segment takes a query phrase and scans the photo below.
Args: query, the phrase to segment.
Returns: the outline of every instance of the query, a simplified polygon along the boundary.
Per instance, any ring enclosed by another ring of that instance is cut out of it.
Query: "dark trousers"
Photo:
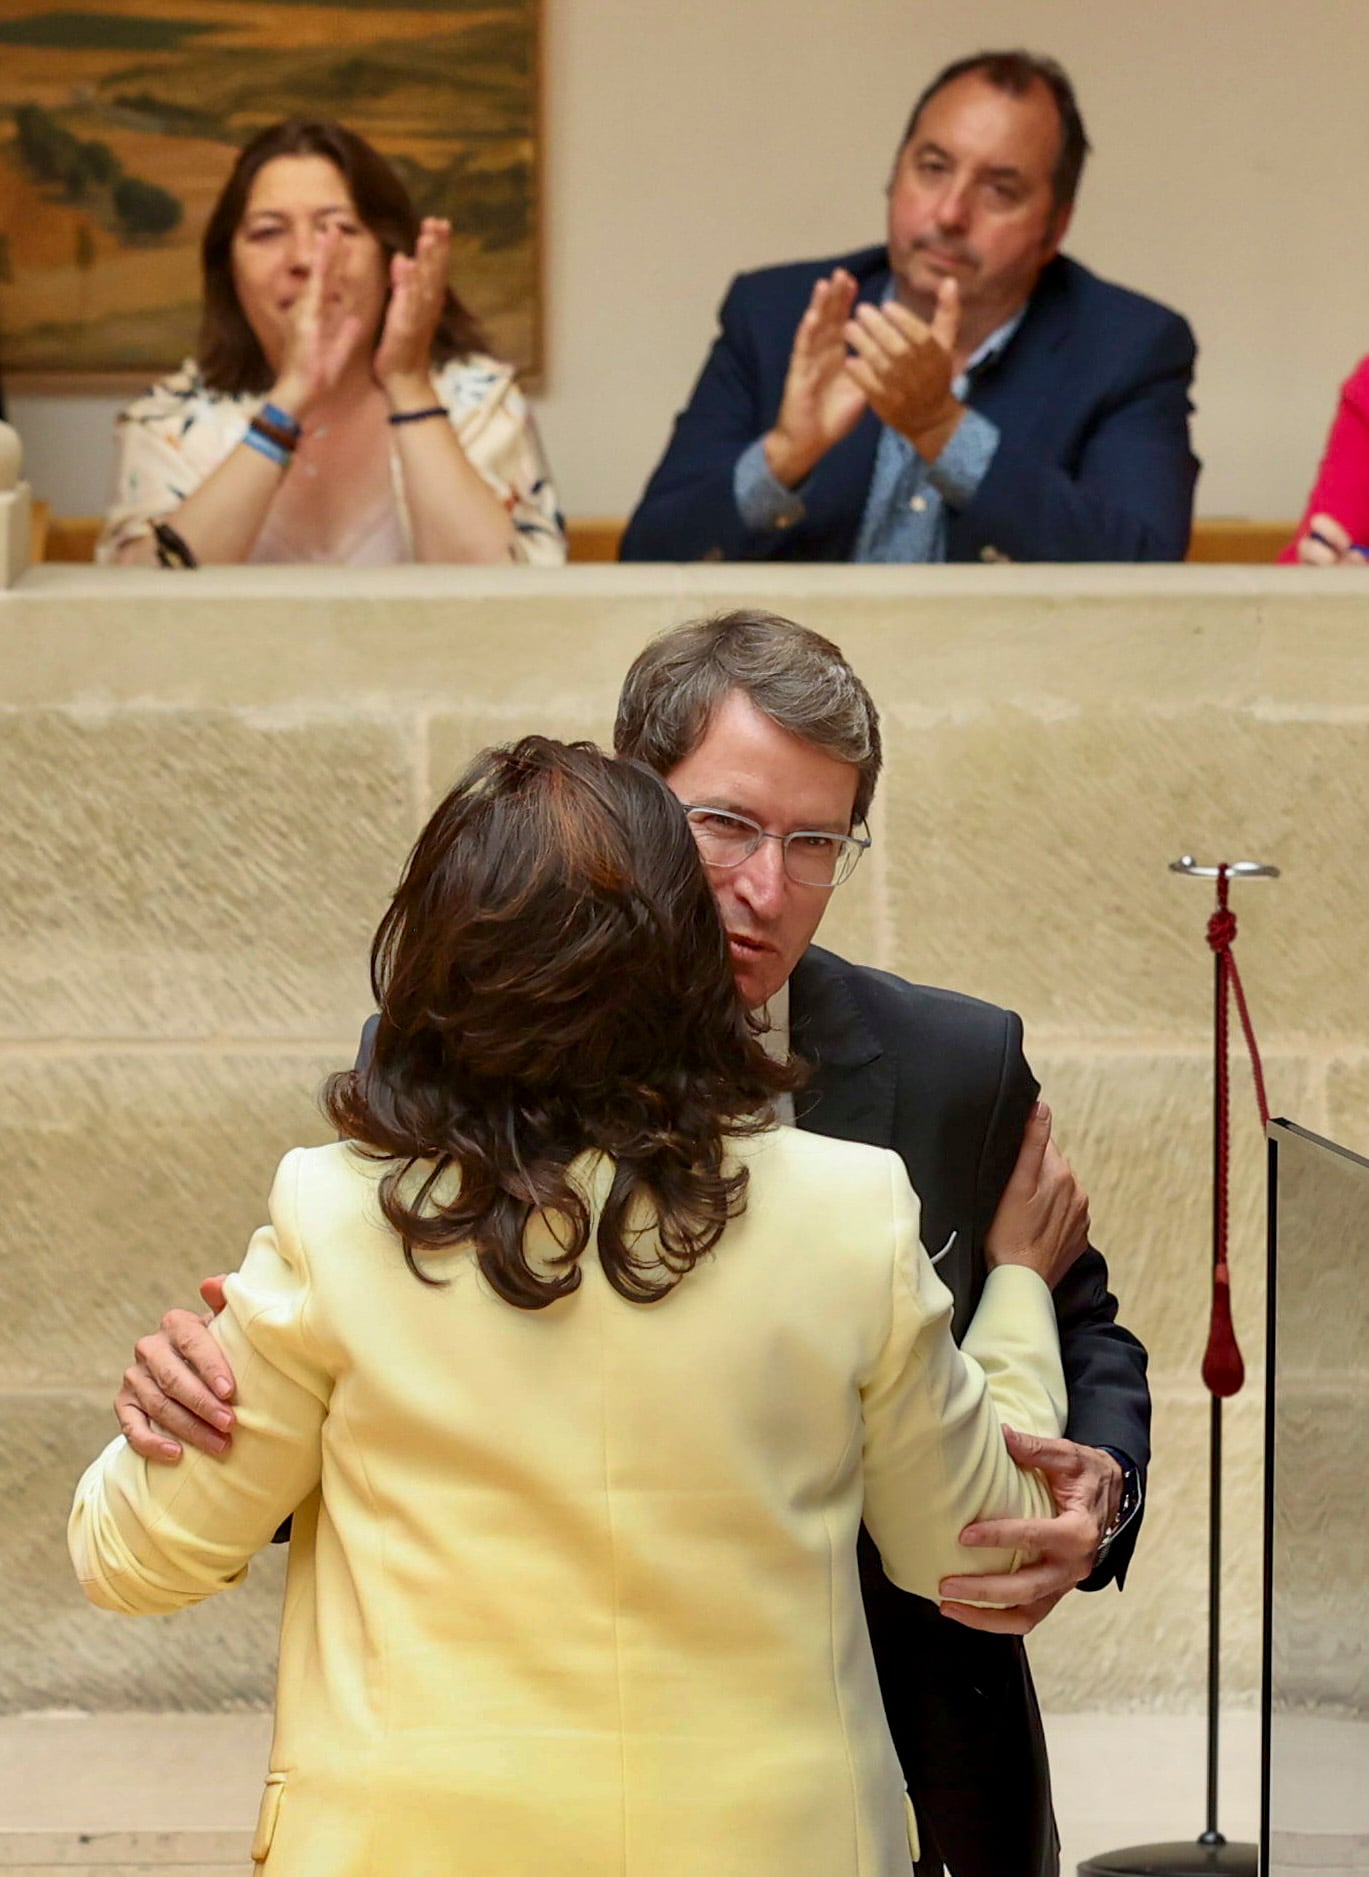
[[[941,1616],[935,1605],[897,1590],[885,1577],[872,1544],[862,1530],[860,1565],[867,1617],[887,1715],[918,1821],[921,1839],[919,1877],[1059,1877],[1059,1845],[1053,1817],[1044,1735],[1023,1645],[1018,1638],[982,1634]]]

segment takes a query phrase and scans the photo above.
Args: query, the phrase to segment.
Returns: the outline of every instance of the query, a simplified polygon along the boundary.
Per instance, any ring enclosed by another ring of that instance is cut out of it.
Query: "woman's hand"
[[[1302,564],[1317,566],[1365,566],[1369,561],[1363,548],[1356,545],[1347,530],[1331,515],[1320,513],[1312,516],[1307,528],[1297,543],[1297,561]]]
[[[430,217],[423,220],[413,258],[396,253],[391,260],[391,295],[373,363],[374,376],[396,409],[433,402],[430,374],[432,344],[442,313],[447,288],[451,233],[448,221]]]
[[[504,563],[515,556],[515,528],[502,494],[482,477],[465,453],[453,423],[444,419],[431,374],[431,351],[447,294],[451,231],[448,221],[430,217],[423,220],[413,257],[396,254],[391,259],[391,296],[371,369],[394,413],[429,413],[430,421],[396,424],[391,434],[404,488],[412,534],[414,558],[422,562]]]
[[[1088,1197],[1050,1137],[1051,1119],[1049,1107],[1039,1101],[1028,1118],[1019,1155],[985,1239],[985,1260],[990,1267],[1012,1264],[1033,1269],[1052,1288],[1063,1278],[1087,1246],[1089,1226]]]
[[[329,226],[318,239],[304,289],[295,304],[286,353],[269,400],[302,422],[312,407],[338,384],[363,335],[361,318],[355,313],[343,313],[333,285],[342,238],[340,229]]]

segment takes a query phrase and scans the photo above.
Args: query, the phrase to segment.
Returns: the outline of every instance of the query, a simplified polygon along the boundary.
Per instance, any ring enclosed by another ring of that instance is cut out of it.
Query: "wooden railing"
[[[1259,521],[1234,518],[1211,518],[1195,521],[1188,561],[1196,563],[1271,564],[1294,532],[1295,523],[1284,521]],[[34,504],[33,562],[91,562],[101,523],[101,518],[52,516],[46,503]],[[575,518],[566,523],[571,563],[602,563],[615,561],[624,523],[613,518]]]

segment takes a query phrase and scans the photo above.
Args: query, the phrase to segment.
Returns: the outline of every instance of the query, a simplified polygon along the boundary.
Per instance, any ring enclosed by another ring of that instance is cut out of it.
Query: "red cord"
[[[1229,882],[1226,866],[1220,866],[1217,878],[1217,907],[1207,923],[1207,941],[1218,959],[1219,985],[1215,1017],[1215,1098],[1217,1114],[1214,1211],[1213,1288],[1208,1342],[1202,1364],[1202,1379],[1212,1395],[1225,1398],[1236,1394],[1244,1383],[1244,1366],[1232,1320],[1228,1256],[1229,1192],[1229,997],[1233,990],[1251,1062],[1257,1102],[1262,1123],[1268,1125],[1269,1114],[1261,1061],[1239,973],[1231,948],[1237,934],[1237,921],[1228,904]]]

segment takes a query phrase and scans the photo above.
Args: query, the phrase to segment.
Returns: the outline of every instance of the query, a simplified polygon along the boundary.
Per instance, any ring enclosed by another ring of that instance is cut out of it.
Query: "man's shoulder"
[[[799,299],[806,302],[815,282],[830,275],[837,268],[844,268],[861,284],[888,269],[887,248],[877,245],[827,257],[781,263],[741,272],[732,281],[728,296],[768,303]]]
[[[994,1167],[1005,1176],[1017,1151],[1022,1125],[1039,1088],[1023,1052],[1022,1022],[1014,1012],[978,998],[851,962],[812,946],[800,960],[790,979],[790,1025],[793,1049],[813,1066],[813,1079],[796,1098],[803,1128],[866,1139],[872,1115],[882,1116],[876,1137],[900,1151],[925,1208],[951,1191],[975,1188],[991,1144]],[[985,1192],[1002,1190],[991,1178]]]
[[[1127,331],[1182,334],[1193,340],[1187,320],[1176,310],[1132,288],[1107,280],[1071,257],[1059,254],[1042,273],[1034,298],[1043,313],[1058,312],[1080,326],[1094,329],[1105,335]]]
[[[827,1006],[848,997],[882,1045],[914,1039],[921,1047],[944,1039],[963,1049],[967,1044],[1002,1049],[1007,1038],[1020,1036],[1020,1021],[1013,1012],[984,1000],[945,988],[912,982],[889,972],[851,962],[820,947],[811,945],[796,969],[792,983],[798,1018],[809,1014],[817,1002]]]

